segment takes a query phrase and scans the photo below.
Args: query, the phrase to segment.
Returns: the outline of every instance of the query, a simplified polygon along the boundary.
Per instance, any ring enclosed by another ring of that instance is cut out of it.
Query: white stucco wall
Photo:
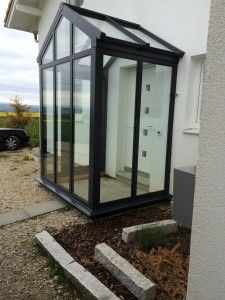
[[[192,233],[191,252],[188,291],[187,300],[225,300],[225,55],[225,0],[212,0],[209,32],[208,49],[208,53],[206,59],[206,69],[203,87],[202,120],[200,136],[200,155],[197,170],[196,192],[195,197]]]
[[[183,131],[185,125],[187,106],[188,82],[189,78],[190,56],[204,54],[206,50],[208,29],[209,11],[210,0],[172,0],[168,1],[162,0],[116,0],[112,1],[100,0],[84,0],[84,8],[98,11],[107,14],[139,23],[157,35],[178,47],[186,53],[179,65],[177,85],[177,92],[174,123],[173,148],[172,157],[172,166],[171,170],[176,167],[194,165],[196,164],[198,151],[198,135],[186,134]],[[41,46],[46,35],[57,10],[60,0],[45,0],[42,16],[39,23],[39,37]],[[172,191],[172,179],[171,181],[171,193]]]
[[[40,49],[42,45],[50,27],[55,16],[57,12],[59,6],[62,1],[60,0],[45,0],[42,9],[42,15],[40,19],[39,20],[38,30],[39,36],[39,47]]]

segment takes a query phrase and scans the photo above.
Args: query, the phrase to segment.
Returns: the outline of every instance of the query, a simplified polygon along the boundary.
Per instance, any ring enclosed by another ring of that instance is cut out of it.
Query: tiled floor
[[[101,179],[100,198],[100,202],[103,203],[109,202],[111,201],[120,199],[130,197],[131,193],[131,183],[127,182],[127,183],[117,179],[106,177],[102,177]],[[75,193],[76,194],[84,199],[88,200],[88,179],[83,179],[85,180],[81,180],[75,181],[74,185]],[[146,189],[141,189],[139,188],[137,192],[139,194],[143,194],[147,193]]]

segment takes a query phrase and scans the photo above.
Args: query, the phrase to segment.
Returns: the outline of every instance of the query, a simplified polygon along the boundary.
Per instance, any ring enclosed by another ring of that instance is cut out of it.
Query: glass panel
[[[143,67],[142,89],[140,121],[139,144],[138,171],[138,187],[137,194],[141,194],[164,190],[165,165],[166,161],[167,135],[170,97],[171,75],[171,68],[169,67],[146,63]]]
[[[45,64],[50,62],[53,61],[53,41],[51,40],[44,55],[42,59],[42,64]]]
[[[130,28],[124,28],[134,34],[141,39],[147,43],[149,43],[151,47],[152,47],[164,50],[171,51],[170,49],[164,46],[160,43],[151,38],[147,35],[139,30]]]
[[[113,26],[109,23],[105,21],[88,17],[84,16],[84,18],[97,28],[104,33],[109,37],[110,37],[127,41],[131,42],[136,43],[133,39],[130,38],[125,34]]]
[[[70,23],[66,18],[62,17],[58,25],[56,32],[56,57],[57,59],[71,55],[70,54]]]
[[[132,167],[133,145],[134,116],[135,100],[136,82],[137,62],[135,61],[126,59],[104,56],[104,63],[111,61],[113,62],[108,70],[104,69],[106,81],[104,84],[105,88],[103,92],[103,103],[105,104],[103,108],[103,116],[107,116],[106,127],[106,136],[105,157],[104,161],[102,163],[103,167],[101,176],[100,197],[100,202],[102,203],[129,197],[131,196],[131,185]]]
[[[91,48],[91,38],[88,36],[82,31],[78,28],[74,26],[73,35],[74,33],[74,53],[77,53]]]
[[[57,116],[57,178],[57,184],[69,189],[70,160],[70,141],[71,131],[70,108],[70,63],[67,63],[56,66],[56,94]]]
[[[74,147],[74,193],[87,201],[88,199],[89,177],[89,149],[90,127],[90,87],[91,65],[91,57],[90,56],[75,60],[74,67],[74,106],[75,118],[74,142],[75,140]]]
[[[43,116],[42,114],[43,122],[43,152],[44,156],[43,158],[44,176],[53,181],[54,181],[54,173],[53,175],[54,169],[54,123],[53,104],[54,100],[53,93],[53,68],[49,68],[42,71],[43,94]]]

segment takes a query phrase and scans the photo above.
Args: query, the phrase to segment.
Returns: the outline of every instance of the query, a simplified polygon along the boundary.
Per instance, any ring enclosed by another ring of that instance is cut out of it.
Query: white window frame
[[[204,76],[205,59],[205,55],[195,55],[197,56],[192,56],[190,59],[189,82],[188,83],[187,106],[185,125],[184,132],[185,133],[199,134],[200,124],[201,105],[202,97],[203,80]]]

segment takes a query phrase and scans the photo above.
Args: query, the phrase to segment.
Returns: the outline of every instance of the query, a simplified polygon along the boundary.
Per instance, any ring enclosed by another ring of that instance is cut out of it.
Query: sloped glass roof
[[[105,41],[110,41],[122,45],[125,41],[129,47],[137,45],[148,51],[155,49],[170,52],[179,57],[183,56],[184,52],[142,27],[138,24],[88,10],[75,6],[63,3],[60,8],[51,27],[48,35],[38,57],[38,61],[42,60],[42,63],[48,63],[49,57],[43,58],[43,55],[46,56],[45,52],[47,51],[52,53],[52,44],[48,47],[54,31],[56,31],[56,42],[59,36],[63,44],[59,47],[59,45],[56,45],[56,59],[70,55],[69,49],[70,31],[70,24],[72,23],[74,28],[73,32],[75,33],[73,40],[76,40],[76,46],[74,46],[74,53],[91,48],[91,40],[95,39]]]
[[[82,16],[97,29],[104,33],[108,37],[114,38],[143,45],[147,45],[151,47],[169,51],[174,52],[183,57],[184,52],[172,45],[166,41],[155,35],[144,28],[142,28],[140,24],[134,23],[106,15],[92,11],[81,8],[76,6],[67,5],[77,13]]]
[[[106,34],[106,36],[108,36],[114,38],[131,42],[135,42],[135,41],[125,34],[116,28],[108,22],[103,20],[97,19],[96,19],[89,17],[84,16],[85,19],[97,28],[102,32]]]

